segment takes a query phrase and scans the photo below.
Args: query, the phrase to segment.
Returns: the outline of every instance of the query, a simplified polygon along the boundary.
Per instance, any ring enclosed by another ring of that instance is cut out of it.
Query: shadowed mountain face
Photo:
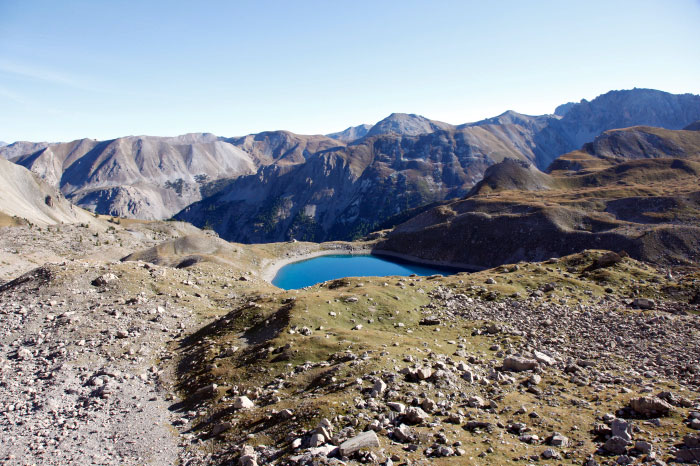
[[[636,258],[669,264],[700,263],[700,192],[697,182],[700,176],[700,131],[676,131],[645,127],[635,127],[621,130],[608,131],[579,151],[566,154],[552,164],[549,175],[510,160],[489,168],[485,177],[465,199],[449,202],[418,215],[394,229],[377,249],[431,260],[465,264],[483,267],[528,260],[556,257],[589,248],[623,250]]]
[[[699,120],[690,124],[684,128],[682,129],[689,131],[700,131],[700,120]]]
[[[141,218],[167,218],[184,208],[177,217],[214,228],[224,238],[240,241],[278,241],[288,239],[347,239],[369,232],[387,218],[407,209],[465,195],[483,176],[488,167],[508,158],[527,162],[542,170],[561,154],[577,149],[606,130],[640,124],[679,129],[700,118],[700,96],[676,95],[651,90],[638,89],[627,91],[614,91],[590,101],[560,106],[555,115],[529,116],[510,111],[490,119],[456,126],[410,114],[393,114],[373,126],[363,125],[327,136],[300,136],[282,130],[226,139],[209,134],[192,134],[174,138],[130,137],[107,141],[83,140],[59,144],[17,143],[0,148],[0,154],[38,173],[77,204],[107,214]],[[622,150],[630,145],[620,142]]]
[[[333,148],[313,155],[303,163],[282,165],[278,163],[265,167],[255,175],[237,178],[215,195],[190,206],[178,214],[176,218],[215,229],[224,239],[242,242],[267,242],[285,240],[292,238],[318,241],[333,238],[350,238],[363,235],[373,230],[377,223],[402,211],[434,201],[464,195],[482,176],[487,167],[506,158],[525,158],[502,134],[495,134],[480,126],[459,130],[440,131],[417,136],[392,135],[367,137],[350,146]]]

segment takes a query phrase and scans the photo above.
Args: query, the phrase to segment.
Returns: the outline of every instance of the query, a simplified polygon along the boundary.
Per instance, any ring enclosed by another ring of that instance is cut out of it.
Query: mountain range
[[[668,130],[650,127],[636,127],[607,131],[579,150],[560,156],[545,173],[523,161],[509,159],[488,168],[483,179],[464,198],[446,202],[417,215],[388,232],[376,251],[412,256],[423,260],[482,267],[562,256],[586,249],[605,249],[624,252],[635,258],[668,265],[691,264],[700,262],[700,187],[700,132],[692,125],[685,130]]]
[[[530,116],[511,111],[479,122],[454,125],[411,114],[393,114],[374,125],[362,125],[324,136],[303,136],[284,131],[273,131],[233,138],[197,133],[172,138],[133,136],[104,141],[86,139],[65,143],[15,143],[0,148],[0,155],[35,172],[77,205],[103,214],[146,219],[178,218],[215,230],[225,239],[243,242],[269,242],[294,238],[311,240],[348,239],[368,233],[389,218],[407,210],[466,195],[482,178],[489,167],[506,159],[522,160],[544,170],[560,155],[579,149],[606,130],[644,125],[677,130],[700,118],[700,95],[677,95],[646,89],[609,92],[592,100],[560,105],[552,115]]]
[[[679,129],[700,118],[700,97],[692,95],[675,95],[653,90],[636,89],[608,93],[590,102],[585,101],[557,109],[561,115],[528,116],[509,111],[497,117],[470,124],[454,126],[412,115],[394,114],[383,120],[357,140],[314,154],[302,163],[283,167],[274,164],[264,167],[253,176],[243,176],[229,183],[217,193],[184,209],[175,218],[213,229],[226,239],[242,242],[271,242],[294,238],[317,241],[332,239],[352,239],[373,231],[387,219],[407,210],[442,200],[463,197],[482,178],[487,168],[507,158],[526,161],[543,170],[558,156],[576,149],[608,129],[640,125]]]

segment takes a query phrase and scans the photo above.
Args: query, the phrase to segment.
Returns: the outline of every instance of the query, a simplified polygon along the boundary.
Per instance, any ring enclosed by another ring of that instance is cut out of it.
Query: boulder
[[[109,273],[100,276],[96,278],[91,282],[93,286],[101,287],[118,280],[118,278],[115,274],[111,273]]]
[[[688,448],[700,448],[700,434],[689,434],[684,437],[683,442],[684,446]]]
[[[212,436],[216,436],[229,430],[232,428],[232,424],[229,422],[223,422],[217,424],[213,426],[211,433]]]
[[[557,432],[554,432],[547,440],[547,444],[553,446],[563,447],[567,447],[569,443],[569,439],[563,435]]]
[[[621,419],[614,419],[611,424],[612,435],[619,437],[623,439],[629,443],[632,439],[632,425],[628,422]]]
[[[643,416],[648,417],[659,415],[668,415],[672,408],[670,404],[656,397],[641,397],[630,400],[630,406],[634,411]]]
[[[677,451],[676,456],[676,460],[679,462],[691,463],[696,462],[700,462],[700,448],[689,448],[685,449],[681,449]]]
[[[404,413],[406,408],[404,404],[397,402],[388,402],[387,405],[391,410],[399,413],[400,414]]]
[[[628,443],[629,442],[624,439],[620,437],[614,436],[607,440],[603,446],[603,449],[607,452],[611,454],[620,455],[625,454]]]
[[[440,325],[441,321],[438,317],[434,316],[423,317],[419,322],[419,325],[424,325],[428,326],[433,325]]]
[[[633,307],[644,310],[648,310],[653,309],[657,306],[654,300],[646,298],[635,298],[632,303]]]
[[[378,379],[374,384],[372,389],[371,392],[371,396],[374,397],[380,395],[384,392],[387,387],[386,383],[380,379]]]
[[[349,456],[358,451],[364,448],[380,447],[380,445],[378,437],[374,431],[366,431],[341,443],[339,450],[340,456]]]
[[[420,424],[430,419],[430,416],[422,409],[418,407],[409,407],[404,415],[404,420],[410,424]]]
[[[644,454],[650,454],[653,449],[653,445],[650,443],[646,441],[639,441],[635,442],[635,449],[640,452]]]
[[[217,384],[209,384],[195,391],[191,397],[195,400],[200,400],[209,399],[215,397],[218,393],[217,387],[218,388]]]
[[[409,427],[404,424],[400,424],[397,428],[393,430],[393,438],[399,442],[403,443],[407,443],[413,440],[413,433],[410,427]]]
[[[419,380],[425,380],[431,377],[433,373],[431,369],[426,367],[422,367],[424,368],[421,368],[416,371],[416,375]]]
[[[233,406],[236,409],[250,409],[254,407],[254,403],[246,396],[239,396],[234,399]]]
[[[242,449],[238,464],[241,466],[257,466],[257,454],[252,446],[246,445]]]
[[[525,371],[534,369],[538,366],[538,362],[535,360],[514,356],[510,356],[505,358],[503,362],[503,370],[517,372]]]
[[[544,353],[538,351],[534,351],[533,356],[534,354],[534,359],[538,362],[542,364],[549,365],[553,365],[555,362],[554,358],[553,358],[549,356]]]
[[[312,448],[316,448],[321,446],[325,444],[326,442],[324,435],[320,433],[316,432],[311,437],[309,442],[309,446]]]
[[[595,269],[604,268],[610,267],[622,261],[622,257],[618,254],[614,252],[611,251],[607,252],[597,259],[591,269]]]

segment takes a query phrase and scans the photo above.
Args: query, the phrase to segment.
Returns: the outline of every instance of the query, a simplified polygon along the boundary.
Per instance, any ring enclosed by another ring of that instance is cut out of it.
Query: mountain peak
[[[420,115],[401,113],[393,113],[377,123],[367,132],[366,137],[389,134],[394,134],[408,136],[416,136],[422,134],[430,133],[439,130],[449,129],[453,126],[446,123],[429,119]]]
[[[368,124],[361,124],[361,125],[349,127],[342,131],[328,134],[326,136],[340,141],[346,143],[348,143],[361,138],[365,136],[372,127],[372,125]]]
[[[690,124],[683,128],[684,130],[689,131],[700,131],[700,120],[698,120]]]

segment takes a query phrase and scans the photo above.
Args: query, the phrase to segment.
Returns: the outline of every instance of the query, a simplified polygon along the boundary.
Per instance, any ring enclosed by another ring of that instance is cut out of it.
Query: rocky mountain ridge
[[[245,141],[240,142],[242,148],[211,134],[190,134],[171,138],[161,138],[144,136],[119,138],[115,140],[101,141],[86,139],[65,143],[36,145],[17,143],[1,149],[10,157],[25,149],[31,152],[11,158],[13,162],[28,168],[62,191],[72,202],[94,211],[115,216],[149,219],[168,218],[186,206],[202,198],[222,178],[230,179],[240,175],[254,173],[259,166],[276,160],[274,155],[245,145]],[[285,142],[291,147],[298,147],[300,137],[296,140],[272,143],[267,146],[283,148]],[[280,157],[290,155],[283,152]]]
[[[584,101],[569,107],[565,115],[528,116],[511,111],[490,119],[458,126],[428,120],[417,115],[395,114],[380,122],[363,137],[346,145],[333,148],[309,158],[301,165],[282,169],[265,168],[254,177],[242,177],[232,182],[215,195],[185,208],[176,218],[212,228],[226,239],[244,242],[264,242],[297,239],[313,240],[348,239],[369,233],[386,219],[403,211],[433,202],[464,196],[482,178],[489,167],[506,159],[520,160],[543,169],[558,155],[582,147],[577,141],[599,124],[601,133],[607,124],[625,124],[636,119],[666,123],[677,128],[686,126],[679,121],[700,112],[700,96],[674,96],[657,91],[635,90],[609,93],[591,102]],[[664,109],[657,114],[634,102],[637,95],[653,109],[656,104]],[[674,109],[679,109],[680,117],[675,116]],[[401,129],[408,134],[397,134]]]
[[[1,154],[41,175],[77,204],[100,213],[139,218],[167,218],[184,209],[177,217],[215,228],[224,238],[242,241],[276,241],[290,239],[348,239],[368,232],[388,218],[404,210],[464,195],[483,177],[486,168],[507,158],[525,160],[543,170],[559,155],[577,149],[606,130],[640,124],[678,129],[700,118],[700,96],[674,95],[654,90],[638,89],[606,93],[590,102],[586,100],[557,109],[557,115],[529,116],[510,111],[486,120],[456,126],[410,114],[393,114],[371,127],[364,125],[327,136],[303,136],[283,131],[274,131],[234,138],[223,138],[208,134],[194,134],[171,138],[131,137],[108,141],[85,140],[56,144],[15,143],[0,149]]]

